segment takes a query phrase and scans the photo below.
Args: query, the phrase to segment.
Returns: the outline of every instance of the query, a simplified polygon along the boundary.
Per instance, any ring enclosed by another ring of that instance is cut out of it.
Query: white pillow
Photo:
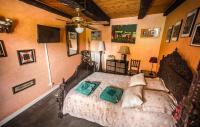
[[[175,98],[171,95],[165,92],[161,91],[147,90],[143,90],[143,95],[144,103],[142,105],[142,110],[144,111],[153,112],[166,113],[171,115],[173,111],[176,107],[177,104]]]
[[[143,88],[148,89],[157,90],[162,91],[169,92],[169,91],[165,85],[163,80],[159,78],[145,78],[147,85]]]
[[[142,97],[143,86],[136,86],[132,87],[129,87],[129,88],[125,90],[123,97],[122,106],[122,108],[128,108],[140,106],[143,102]]]
[[[145,78],[144,77],[144,73],[138,73],[140,74],[133,75],[131,78],[131,80],[129,86],[133,86],[142,85],[146,85]]]

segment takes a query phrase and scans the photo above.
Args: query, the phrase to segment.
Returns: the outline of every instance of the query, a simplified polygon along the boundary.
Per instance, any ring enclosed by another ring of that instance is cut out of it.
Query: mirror
[[[79,38],[78,34],[75,30],[74,27],[68,26],[66,26],[66,35],[67,47],[68,51],[67,49],[68,55],[69,56],[77,55],[79,52],[78,38]]]

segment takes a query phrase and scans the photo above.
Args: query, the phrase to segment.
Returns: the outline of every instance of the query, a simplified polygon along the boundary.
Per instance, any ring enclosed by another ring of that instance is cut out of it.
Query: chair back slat
[[[130,66],[130,75],[136,74],[139,73],[140,64],[141,60],[139,60],[131,59]]]

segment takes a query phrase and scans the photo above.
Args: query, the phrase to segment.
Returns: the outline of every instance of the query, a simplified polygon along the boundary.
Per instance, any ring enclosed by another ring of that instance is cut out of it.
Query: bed
[[[117,104],[113,104],[100,99],[100,95],[103,90],[108,86],[113,86],[121,88],[124,90],[126,90],[130,81],[131,76],[118,75],[99,72],[94,72],[94,66],[87,65],[87,62],[81,63],[77,70],[71,78],[66,81],[64,80],[60,88],[58,100],[59,104],[59,117],[62,117],[67,114],[101,124],[101,125],[111,127],[174,127],[176,123],[172,116],[172,113],[176,106],[182,99],[185,95],[186,97],[192,81],[192,73],[185,62],[178,53],[176,49],[175,51],[162,59],[160,63],[160,68],[158,74],[160,79],[161,77],[169,91],[159,91],[155,89],[154,90],[146,88],[143,90],[145,102],[140,107],[132,108],[122,108],[122,98]],[[78,93],[74,90],[80,83],[88,80],[91,81],[100,81],[101,83],[97,89],[89,96],[86,96]],[[152,84],[156,86],[156,79],[150,79],[146,78],[147,86]]]

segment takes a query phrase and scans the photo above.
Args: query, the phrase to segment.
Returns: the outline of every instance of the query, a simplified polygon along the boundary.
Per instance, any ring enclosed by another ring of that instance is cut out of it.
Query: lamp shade
[[[99,41],[98,47],[98,51],[105,51],[105,43],[103,41]]]
[[[118,52],[122,54],[130,54],[130,51],[128,46],[120,46],[120,48]]]
[[[151,63],[157,63],[157,57],[151,57],[149,61]]]
[[[85,29],[81,27],[79,23],[75,29],[77,33],[82,33],[84,30]]]

